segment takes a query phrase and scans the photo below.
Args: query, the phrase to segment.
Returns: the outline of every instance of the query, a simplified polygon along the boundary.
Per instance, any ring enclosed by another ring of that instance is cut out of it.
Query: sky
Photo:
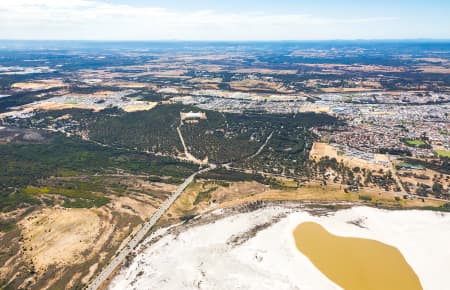
[[[247,41],[262,40],[306,40],[367,39],[450,39],[450,0],[280,0],[139,0],[0,0],[0,39],[41,40],[225,40]]]

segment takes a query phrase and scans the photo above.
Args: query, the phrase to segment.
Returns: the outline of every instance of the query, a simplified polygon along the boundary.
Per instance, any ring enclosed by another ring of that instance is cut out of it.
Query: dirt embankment
[[[81,289],[116,252],[132,234],[137,231],[144,220],[152,214],[165,198],[165,194],[152,195],[148,194],[131,193],[124,196],[110,196],[111,202],[104,207],[88,209],[64,208],[59,206],[38,209],[22,215],[17,220],[17,225],[10,232],[0,234],[0,288],[4,287],[14,289]],[[151,185],[159,189],[168,189],[155,185]],[[12,215],[1,217],[11,219]],[[16,216],[22,214],[17,211]]]
[[[44,271],[51,265],[56,264],[69,264],[78,263],[83,260],[82,254],[91,248],[98,238],[100,234],[101,224],[101,219],[97,212],[89,209],[69,209],[59,208],[57,209],[45,209],[23,220],[20,224],[23,229],[22,233],[24,237],[24,245],[28,259],[32,261],[37,272]]]

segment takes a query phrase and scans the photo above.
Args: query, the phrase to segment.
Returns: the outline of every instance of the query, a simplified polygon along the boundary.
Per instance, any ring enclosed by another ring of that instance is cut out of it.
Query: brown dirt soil
[[[350,88],[334,87],[331,87],[327,88],[323,88],[320,90],[326,93],[343,93],[360,92],[364,92],[373,91],[377,89],[378,88],[368,87],[358,87]]]
[[[266,91],[270,92],[275,91],[282,93],[287,93],[292,92],[294,91],[288,90],[278,83],[260,80],[254,80],[248,79],[246,80],[238,81],[234,81],[229,83],[231,88],[235,90],[244,91],[253,91],[256,89],[262,91]]]
[[[107,196],[112,199],[106,206],[90,209],[76,209],[62,208],[58,206],[51,208],[41,208],[27,213],[23,210],[2,214],[2,218],[8,219],[17,218],[17,226],[7,233],[0,234],[0,290],[7,285],[12,289],[64,289],[83,287],[124,244],[130,238],[130,234],[135,233],[145,219],[149,217],[167,196],[167,191],[175,187],[174,185],[151,183],[134,176],[129,176],[120,180],[128,180],[130,184],[128,193],[120,196],[112,195]],[[132,191],[135,185],[136,192]]]
[[[11,88],[17,88],[25,90],[42,90],[54,88],[63,87],[65,86],[64,82],[60,79],[51,79],[47,80],[43,80],[28,82],[22,82],[14,83]]]
[[[155,102],[143,102],[138,104],[124,105],[122,108],[127,112],[146,111],[153,109],[158,104]]]
[[[356,158],[343,155],[339,155],[336,149],[332,146],[328,144],[319,142],[315,142],[311,150],[310,155],[310,159],[320,160],[321,157],[329,156],[327,157],[331,158],[335,158],[339,162],[342,160],[344,164],[350,167],[355,167],[366,168],[372,170],[377,170],[384,169],[382,170],[391,169],[379,164],[373,163],[366,160]],[[382,161],[387,161],[386,156],[381,154],[375,154],[375,159]]]
[[[423,67],[418,67],[418,70],[425,73],[431,73],[446,74],[450,74],[450,68],[439,66],[421,66]]]
[[[155,200],[148,196],[141,194],[137,195],[132,195],[117,197],[112,197],[112,201],[108,206],[114,210],[118,212],[127,214],[132,215],[137,215],[143,220],[148,217],[151,216],[158,206],[160,201]]]
[[[238,69],[231,72],[236,73],[251,73],[268,74],[272,74],[277,75],[275,74],[284,75],[289,75],[296,74],[297,72],[297,70],[288,70],[278,69],[258,68],[244,68],[242,69]]]
[[[86,209],[45,209],[27,218],[20,223],[25,241],[25,246],[27,249],[27,257],[32,260],[38,271],[43,271],[52,264],[72,264],[82,262],[82,253],[93,246],[100,233],[101,223],[101,219],[95,211]]]

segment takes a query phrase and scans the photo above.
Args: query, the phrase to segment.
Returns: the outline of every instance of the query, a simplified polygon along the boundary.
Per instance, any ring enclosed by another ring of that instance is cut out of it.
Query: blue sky
[[[357,1],[341,0],[281,0],[275,1],[257,0],[137,0],[133,1],[113,0],[0,0],[0,39],[69,39],[92,40],[315,40],[338,39],[406,39],[427,38],[450,39],[450,1],[438,0],[399,0]]]

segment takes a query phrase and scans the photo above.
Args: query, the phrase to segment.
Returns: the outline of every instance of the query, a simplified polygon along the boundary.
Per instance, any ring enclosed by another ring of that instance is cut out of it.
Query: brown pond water
[[[398,249],[374,240],[358,238],[340,237],[332,234],[319,224],[311,222],[299,224],[294,231],[294,236],[297,248],[302,253],[325,275],[336,284],[346,290],[419,290],[423,289],[417,276]]]

